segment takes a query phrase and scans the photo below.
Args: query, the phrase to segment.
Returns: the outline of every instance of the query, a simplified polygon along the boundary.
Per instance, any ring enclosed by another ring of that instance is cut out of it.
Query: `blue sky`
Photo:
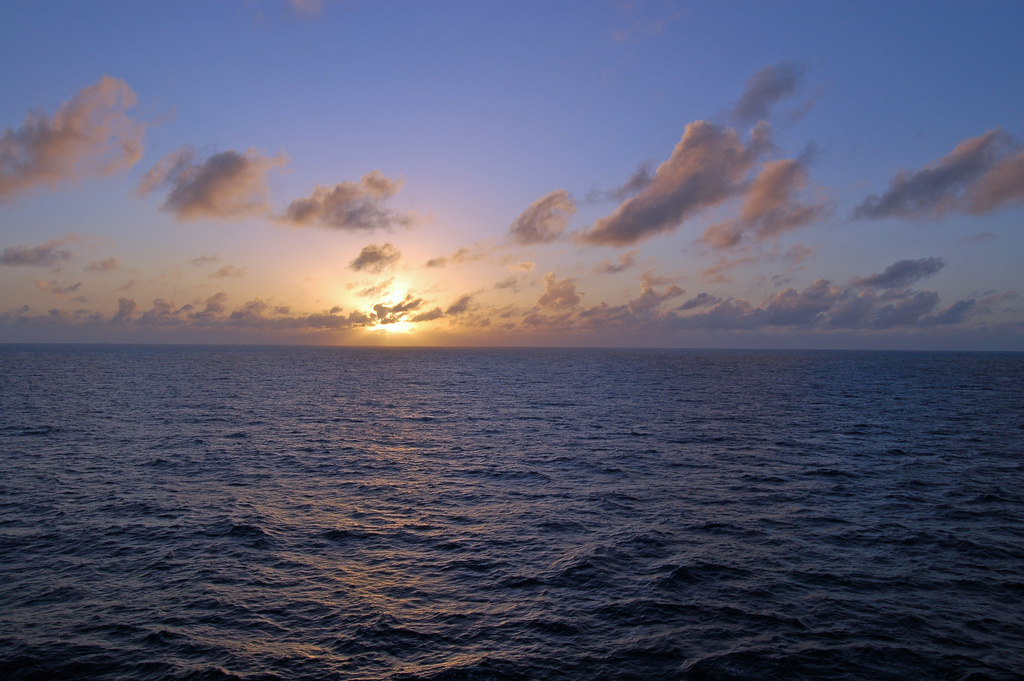
[[[1024,252],[1024,50],[1019,49],[1024,3],[641,2],[223,2],[9,2],[0,7],[0,55],[8,69],[0,99],[0,341],[219,342],[1024,349],[1021,256]]]

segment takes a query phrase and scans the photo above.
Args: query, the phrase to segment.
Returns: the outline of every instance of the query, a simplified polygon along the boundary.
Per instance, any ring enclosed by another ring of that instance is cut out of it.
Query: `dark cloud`
[[[594,267],[594,274],[612,274],[621,272],[633,266],[638,252],[634,250],[618,255],[616,263],[609,260],[605,260]]]
[[[386,207],[385,203],[399,192],[403,184],[403,180],[392,180],[375,170],[363,176],[359,182],[343,182],[329,187],[317,185],[310,197],[292,200],[281,219],[295,226],[316,225],[332,229],[350,231],[364,231],[410,225],[416,220],[412,214],[394,212]]]
[[[71,258],[71,252],[63,247],[70,243],[70,238],[55,239],[38,246],[29,246],[23,245],[5,248],[0,255],[0,264],[11,266],[19,266],[17,265],[50,267],[57,269]]]
[[[683,311],[705,307],[719,303],[722,300],[705,292],[701,292],[696,296],[687,300],[676,309]]]
[[[118,310],[111,320],[112,323],[120,323],[130,320],[137,306],[136,300],[120,297],[122,298],[118,298]]]
[[[425,322],[435,320],[444,316],[444,313],[440,307],[435,307],[431,310],[412,317],[411,321],[416,322]]]
[[[523,245],[551,242],[559,238],[564,230],[568,220],[576,211],[576,204],[566,190],[557,190],[549,193],[533,202],[513,223],[509,230],[509,236],[516,244]]]
[[[949,154],[916,172],[901,171],[891,181],[888,190],[880,196],[870,195],[852,211],[852,218],[876,220],[891,217],[910,219],[936,218],[952,211],[983,214],[1009,203],[1024,201],[1024,153],[1009,135],[1000,129],[996,128],[978,137],[969,138],[959,143]]]
[[[117,271],[119,268],[119,264],[116,257],[112,257],[101,261],[95,261],[91,263],[85,269],[89,271],[110,272]]]
[[[377,324],[391,324],[405,321],[409,313],[414,312],[422,307],[424,299],[415,297],[410,293],[400,302],[392,305],[388,305],[384,303],[378,303],[373,306],[374,316],[373,321]]]
[[[850,283],[853,287],[899,288],[908,286],[922,279],[935,274],[945,267],[946,263],[942,258],[930,257],[916,260],[901,260],[889,266],[881,273],[855,279]]]
[[[736,219],[709,226],[701,238],[704,243],[714,248],[725,249],[736,247],[743,240],[750,238],[759,241],[777,237],[784,232],[800,228],[829,217],[833,209],[832,204],[825,199],[801,201],[797,194],[806,188],[808,183],[808,175],[805,165],[793,159],[766,162],[744,196],[744,202],[740,216]]]
[[[228,264],[209,274],[208,278],[214,279],[235,278],[240,278],[246,275],[248,271],[246,267],[236,268],[233,264]]]
[[[446,315],[455,316],[465,313],[469,308],[472,299],[472,295],[466,294],[461,296],[446,309],[445,313]]]
[[[253,149],[242,153],[232,150],[217,153],[199,160],[195,148],[185,146],[168,155],[146,173],[139,184],[138,193],[143,196],[164,188],[169,190],[160,209],[173,214],[179,220],[191,221],[205,218],[232,219],[268,213],[266,176],[269,171],[286,163],[284,156],[267,156]]]
[[[661,164],[647,188],[639,194],[621,204],[611,216],[597,220],[592,229],[579,235],[582,241],[589,244],[620,246],[632,244],[657,234],[674,230],[687,219],[706,209],[712,208],[744,191],[743,181],[758,157],[770,148],[769,130],[766,124],[759,124],[753,132],[750,143],[745,145],[734,130],[726,129],[704,121],[687,124],[685,132],[669,159]]]
[[[731,111],[731,117],[741,123],[750,123],[767,117],[773,105],[782,99],[795,93],[806,70],[806,66],[802,64],[785,62],[775,65],[769,65],[762,68],[747,81],[744,92]]]
[[[131,118],[126,112],[136,104],[136,94],[122,81],[104,75],[97,83],[80,91],[50,118],[41,112],[30,112],[19,129],[5,128],[0,136],[0,202],[39,185],[55,186],[61,182],[74,181],[85,177],[106,175],[130,168],[142,157],[145,125]]]
[[[400,251],[390,243],[385,243],[381,245],[372,244],[364,247],[358,256],[350,262],[349,267],[356,271],[367,271],[373,273],[380,273],[384,268],[392,265],[400,259],[401,255]]]
[[[538,300],[537,305],[541,307],[561,308],[577,306],[580,302],[580,296],[576,289],[575,279],[569,278],[558,281],[554,272],[549,272],[543,278],[545,285],[545,291]]]

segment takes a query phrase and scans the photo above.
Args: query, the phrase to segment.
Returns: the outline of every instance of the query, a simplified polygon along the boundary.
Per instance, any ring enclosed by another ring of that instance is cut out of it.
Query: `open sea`
[[[795,352],[0,345],[0,679],[379,680],[743,679],[1024,680],[1024,355],[987,353]]]

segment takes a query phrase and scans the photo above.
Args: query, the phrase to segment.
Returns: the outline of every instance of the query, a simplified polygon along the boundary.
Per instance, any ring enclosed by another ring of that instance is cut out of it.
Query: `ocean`
[[[1024,680],[1024,354],[970,353],[5,345],[0,357],[0,679],[348,680],[749,679]]]

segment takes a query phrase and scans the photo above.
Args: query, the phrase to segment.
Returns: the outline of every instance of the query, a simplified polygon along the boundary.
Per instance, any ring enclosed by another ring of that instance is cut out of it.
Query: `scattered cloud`
[[[545,285],[545,291],[538,300],[537,305],[543,308],[560,308],[573,307],[579,304],[581,299],[576,289],[576,283],[574,279],[568,278],[558,281],[554,272],[549,272],[543,278]]]
[[[228,264],[209,274],[208,278],[213,279],[236,278],[240,278],[246,275],[248,270],[246,267],[236,268],[233,264]]]
[[[386,295],[391,292],[394,281],[394,276],[384,281],[360,289],[356,294],[361,297],[372,297],[377,298]],[[347,285],[348,289],[360,288],[359,284],[354,283]]]
[[[214,254],[212,255],[204,255],[190,259],[190,264],[194,267],[200,267],[209,264],[214,264],[219,262],[220,258],[219,254]]]
[[[805,64],[788,62],[765,66],[748,79],[743,93],[730,112],[730,117],[740,123],[745,124],[764,119],[768,116],[773,105],[796,92],[807,69]]]
[[[455,301],[445,310],[445,314],[451,316],[456,316],[465,313],[469,308],[472,301],[472,294],[466,294],[461,296]]]
[[[112,257],[101,261],[95,261],[89,264],[85,269],[88,271],[111,272],[119,270],[119,264],[116,257]]]
[[[266,175],[273,169],[284,165],[288,161],[283,155],[267,156],[252,148],[241,154],[231,149],[200,159],[196,150],[189,146],[184,146],[166,156],[145,174],[138,187],[138,194],[143,197],[160,189],[168,190],[160,210],[174,214],[177,220],[190,221],[208,218],[229,220],[268,213]]]
[[[768,125],[761,122],[752,132],[750,143],[745,145],[734,130],[720,127],[705,121],[689,123],[669,159],[660,165],[649,185],[639,194],[621,204],[611,216],[597,220],[593,228],[578,235],[584,243],[612,246],[630,245],[654,235],[674,230],[686,220],[704,210],[718,205],[744,191],[743,181],[758,157],[771,147]]]
[[[374,274],[379,273],[385,268],[392,265],[400,259],[401,253],[396,247],[389,243],[385,243],[381,245],[372,244],[364,247],[358,256],[350,262],[349,267],[356,271],[367,271]]]
[[[296,14],[306,17],[318,17],[323,10],[324,0],[289,0],[288,4]]]
[[[739,218],[710,225],[700,239],[712,248],[723,249],[734,248],[743,241],[751,238],[757,242],[777,237],[784,232],[804,227],[830,216],[834,205],[827,199],[801,201],[796,195],[808,186],[808,174],[806,168],[801,162],[793,159],[766,162],[744,196],[744,202]]]
[[[0,254],[0,264],[10,266],[30,266],[49,267],[58,269],[71,259],[72,253],[65,247],[75,240],[72,236],[52,240],[38,246],[21,245],[14,247],[7,247]]]
[[[0,136],[0,201],[5,201],[42,184],[51,188],[63,182],[72,182],[87,177],[107,175],[130,168],[141,158],[146,125],[134,119],[125,112],[136,104],[136,95],[123,80],[104,75],[98,82],[79,91],[51,117],[42,112],[29,113],[19,129],[5,128]]]
[[[410,292],[401,302],[391,305],[383,303],[373,305],[374,317],[373,321],[378,324],[391,324],[404,321],[409,313],[414,312],[421,308],[424,303],[423,299],[414,297]]]
[[[653,178],[652,168],[654,161],[644,161],[623,185],[607,191],[595,190],[588,192],[585,198],[587,202],[623,201],[645,190],[650,184]]]
[[[74,284],[61,284],[56,281],[47,282],[41,279],[36,279],[34,283],[36,288],[50,294],[57,296],[64,296],[75,292],[82,285],[82,281]]]
[[[566,190],[557,190],[549,193],[533,202],[512,224],[509,229],[509,236],[514,243],[521,245],[551,242],[560,238],[569,218],[576,212],[576,204]]]
[[[118,310],[112,318],[111,323],[121,323],[130,319],[136,308],[137,304],[135,300],[122,297],[118,299]]]
[[[938,218],[949,212],[964,212],[976,215],[988,213],[1008,203],[1024,201],[1024,152],[1019,144],[1000,128],[995,128],[979,136],[963,140],[949,154],[917,171],[900,171],[890,182],[888,190],[881,195],[870,195],[853,210],[852,218],[875,220],[891,217],[910,219]]]
[[[613,274],[621,272],[635,265],[637,255],[639,251],[633,250],[619,255],[616,261],[606,260],[595,266],[594,271],[595,274]]]
[[[438,256],[427,261],[425,265],[428,268],[443,268],[450,264],[460,264],[475,261],[485,256],[480,250],[474,251],[465,247],[460,247],[450,255],[446,256]]]
[[[721,298],[711,295],[705,292],[701,292],[696,296],[687,300],[676,309],[683,311],[705,307],[721,302]]]
[[[528,272],[533,271],[535,267],[535,263],[528,261],[522,261],[509,266],[508,265],[508,270],[514,272],[520,271],[521,272]]]
[[[856,278],[851,282],[851,286],[858,287],[897,288],[906,287],[924,278],[934,275],[946,266],[944,259],[934,257],[915,260],[901,260],[887,267],[882,273]]]
[[[403,180],[392,180],[375,170],[364,175],[359,182],[343,182],[329,187],[317,185],[309,197],[293,200],[280,219],[294,226],[304,226],[315,225],[331,229],[350,231],[369,231],[411,225],[416,219],[411,213],[399,213],[386,208],[385,203],[399,192],[403,184]]]

